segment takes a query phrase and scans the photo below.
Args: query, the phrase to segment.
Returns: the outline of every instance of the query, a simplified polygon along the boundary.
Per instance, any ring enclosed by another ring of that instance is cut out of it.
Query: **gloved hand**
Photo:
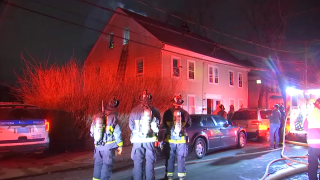
[[[123,154],[122,153],[122,147],[118,147],[117,150],[119,155]]]

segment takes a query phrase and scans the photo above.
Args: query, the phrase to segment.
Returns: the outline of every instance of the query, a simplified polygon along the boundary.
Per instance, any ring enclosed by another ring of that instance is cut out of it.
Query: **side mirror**
[[[223,125],[225,126],[223,127],[227,127],[231,126],[227,123]]]

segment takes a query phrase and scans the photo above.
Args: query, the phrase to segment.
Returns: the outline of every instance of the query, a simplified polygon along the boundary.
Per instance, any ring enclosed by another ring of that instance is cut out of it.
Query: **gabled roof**
[[[181,29],[167,24],[135,13],[125,9],[119,8],[124,12],[131,17],[138,23],[159,40],[165,44],[171,45],[177,47],[197,53],[232,63],[244,66],[251,67],[255,67],[250,61],[242,60],[238,59],[227,51],[221,48],[215,49],[215,45],[216,43],[209,39],[198,35],[194,33],[189,33]]]

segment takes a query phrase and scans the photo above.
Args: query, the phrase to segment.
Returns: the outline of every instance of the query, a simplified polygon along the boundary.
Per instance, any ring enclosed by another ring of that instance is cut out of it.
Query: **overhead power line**
[[[96,29],[92,28],[79,24],[69,21],[56,17],[43,13],[21,6],[8,2],[4,2],[4,0],[0,0],[1,1],[7,4],[17,8],[37,14],[53,19],[58,20],[62,22],[67,23],[84,28],[97,32],[101,33],[102,34],[111,35],[111,33],[107,33]],[[195,58],[195,57],[172,51],[162,49],[162,47],[159,47],[143,43],[138,41],[132,40],[130,40],[131,42],[147,46],[161,50],[167,51],[168,52],[175,53],[177,54]],[[239,65],[232,63],[235,65],[230,65],[222,63],[209,61],[210,60],[201,59],[202,61],[219,64],[230,66],[239,67],[246,67],[252,69],[265,71],[267,69],[256,68],[250,67],[243,65]],[[123,37],[112,34],[113,36],[117,38],[124,39]],[[265,58],[264,56],[263,58]],[[228,62],[227,60],[226,62]]]
[[[226,33],[224,33],[220,31],[213,29],[203,25],[198,24],[190,20],[186,19],[183,18],[177,15],[175,15],[159,8],[155,7],[140,0],[135,0],[138,2],[144,5],[148,6],[161,12],[169,15],[184,21],[195,25],[214,32],[220,34],[221,34],[230,38],[231,38],[244,42],[258,46],[272,50],[281,52],[292,53],[305,53],[305,51],[289,51],[285,50],[277,49],[263,45],[256,43],[243,39],[230,35]],[[85,0],[79,0],[77,1],[88,2]],[[91,2],[90,4],[92,4]]]
[[[34,0],[27,0],[29,1],[49,7],[53,9],[54,9],[71,14],[77,16],[82,17],[82,18],[91,20],[91,21],[99,23],[104,25],[104,26],[108,25],[109,26],[123,30],[125,29],[123,28],[118,26],[105,22],[95,19],[79,14],[74,12],[70,11],[54,6],[51,5],[46,3],[41,2]],[[130,29],[130,33],[137,34],[141,36],[147,37],[148,38],[158,40],[154,38],[137,32],[135,32],[131,30]]]
[[[291,14],[284,16],[283,17],[287,18],[288,17],[295,16],[296,15],[305,13],[311,11],[315,10],[320,9],[320,7],[316,7],[314,8],[313,8],[303,11]]]
[[[37,3],[42,5],[45,6],[58,10],[75,15],[83,18],[86,19],[106,25],[117,28],[123,30],[125,30],[125,28],[119,27],[109,23],[106,23],[102,21],[87,17],[87,16],[82,15],[75,13],[74,12],[62,9],[55,6],[50,5],[45,3],[34,0],[29,0],[29,1]],[[158,40],[158,39],[153,38],[149,36],[147,36],[143,34],[130,30],[130,33],[133,33],[141,36],[148,37],[148,38]],[[304,62],[294,61],[289,61],[291,62],[285,61],[281,61],[279,62],[285,63],[300,64],[304,64]],[[250,60],[256,63],[260,63],[259,62],[252,60]],[[244,53],[246,52],[239,51],[239,54],[240,53]],[[205,41],[208,43],[213,43],[211,42]],[[227,48],[229,47],[224,47],[223,45],[223,48]],[[237,52],[238,52],[238,50],[233,50]],[[203,41],[202,38],[201,40]],[[265,57],[260,57],[263,58]]]

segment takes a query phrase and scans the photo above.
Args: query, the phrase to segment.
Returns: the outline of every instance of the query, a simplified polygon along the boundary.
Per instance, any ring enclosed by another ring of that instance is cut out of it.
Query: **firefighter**
[[[218,107],[220,107],[220,111],[216,114],[218,115],[226,119],[227,119],[227,112],[226,114],[225,108],[223,104],[222,104]]]
[[[132,147],[131,157],[134,162],[133,175],[133,180],[142,180],[145,171],[145,180],[155,180],[154,168],[154,164],[156,160],[156,148],[155,146],[158,142],[158,136],[159,128],[160,114],[157,108],[153,107],[151,103],[152,101],[152,97],[150,93],[147,93],[147,89],[139,98],[140,104],[132,110],[129,119],[129,126],[132,132],[131,135],[131,143],[133,143],[133,149]],[[146,164],[144,166],[144,160]]]
[[[230,105],[230,109],[227,115],[227,119],[230,124],[231,124],[231,119],[235,112],[235,110],[234,105]]]
[[[191,118],[189,117],[189,113],[182,108],[183,102],[181,95],[177,95],[172,99],[173,106],[164,113],[162,127],[165,127],[166,131],[165,130],[164,147],[164,153],[166,157],[166,163],[165,165],[166,169],[166,173],[165,177],[169,180],[173,180],[175,161],[177,157],[178,171],[178,176],[180,180],[183,180],[186,176],[185,159],[188,153],[188,136],[185,128],[191,127]]]
[[[115,98],[109,101],[105,107],[102,104],[102,112],[98,113],[93,116],[93,120],[90,131],[93,138],[94,136],[94,143],[95,147],[94,156],[94,165],[93,180],[109,180],[112,173],[112,170],[115,158],[115,149],[117,149],[119,155],[122,151],[123,142],[122,140],[121,129],[118,123],[119,122],[118,117],[116,111],[119,106],[119,101]]]
[[[308,133],[307,137],[307,141],[309,146],[308,154],[308,164],[309,162],[308,168],[308,172],[309,180],[317,180],[317,173],[320,155],[320,104],[320,99],[319,97],[314,104],[315,107],[312,112],[307,118],[304,122],[303,126],[304,130]],[[320,174],[319,177],[320,179]]]
[[[284,107],[282,104],[279,109],[280,111],[281,116],[280,121],[280,125],[279,134],[280,138],[278,139],[280,139],[279,144],[279,146],[282,146],[283,144],[283,140],[284,142],[283,137],[283,133],[285,133],[285,124],[286,114],[284,108]]]

